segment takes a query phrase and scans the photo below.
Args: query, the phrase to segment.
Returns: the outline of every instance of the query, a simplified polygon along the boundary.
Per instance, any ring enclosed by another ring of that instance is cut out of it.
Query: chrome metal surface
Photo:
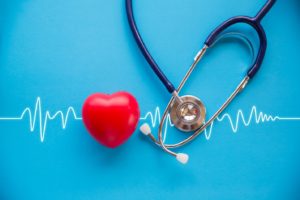
[[[186,96],[180,97],[178,95],[195,68],[200,60],[202,59],[208,47],[205,45],[197,54],[193,62],[188,71],[183,78],[177,90],[175,95],[173,95],[168,103],[166,108],[161,119],[158,132],[158,139],[155,138],[151,132],[148,136],[153,142],[159,146],[165,151],[174,157],[178,154],[169,149],[180,147],[192,141],[206,129],[222,112],[232,101],[237,95],[239,93],[245,88],[250,78],[246,75],[236,88],[227,99],[215,113],[206,123],[202,124],[197,128],[195,128],[195,132],[191,135],[185,139],[177,143],[171,144],[165,144],[163,140],[163,128],[165,124],[167,117],[170,111],[170,116],[175,126],[182,127],[180,124],[176,124],[176,120],[174,116],[171,115],[178,115],[178,107],[182,102],[178,101],[178,97],[184,104],[183,98]],[[200,113],[200,119],[204,122],[205,115],[205,110],[204,105],[202,109],[202,117]],[[176,105],[177,104],[172,110],[172,105]],[[200,107],[203,105],[203,104],[198,107]]]
[[[171,120],[175,127],[184,132],[190,132],[200,128],[203,124],[205,120],[206,110],[203,103],[202,104],[201,100],[193,96],[187,95],[188,96],[184,96],[180,97],[182,101],[181,103],[178,103],[178,101],[174,101],[170,109],[170,116]]]

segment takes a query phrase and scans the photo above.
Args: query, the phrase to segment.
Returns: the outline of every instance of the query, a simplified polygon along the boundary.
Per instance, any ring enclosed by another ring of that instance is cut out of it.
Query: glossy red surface
[[[84,103],[82,111],[83,121],[86,127],[92,136],[99,142],[107,147],[114,148],[124,143],[132,134],[135,130],[140,116],[139,106],[135,98],[130,94],[126,92],[118,92],[111,95],[104,94],[98,93],[92,95],[88,97]]]

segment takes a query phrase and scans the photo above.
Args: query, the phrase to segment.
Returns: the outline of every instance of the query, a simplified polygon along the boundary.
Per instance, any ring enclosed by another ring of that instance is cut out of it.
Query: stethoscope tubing
[[[252,18],[244,16],[237,16],[239,17],[235,17],[228,20],[223,23],[212,32],[207,39],[206,38],[205,44],[209,47],[215,42],[220,35],[224,31],[231,26],[236,24],[241,23],[247,24],[253,27],[256,31],[259,37],[260,42],[260,46],[255,61],[252,66],[248,69],[247,75],[252,79],[258,71],[259,70],[264,58],[267,46],[267,40],[265,32],[259,21],[258,22],[256,18]]]
[[[155,61],[149,52],[146,46],[143,41],[141,36],[136,25],[135,19],[134,18],[132,4],[132,0],[126,0],[126,9],[128,21],[132,32],[136,42],[143,55],[147,61],[154,72],[167,89],[169,93],[173,93],[175,90],[175,89],[174,85],[170,82],[166,76]]]
[[[209,48],[226,29],[235,24],[241,23],[245,23],[253,27],[256,31],[259,37],[260,41],[260,45],[258,53],[254,63],[248,70],[247,73],[250,79],[253,78],[261,66],[264,58],[267,46],[267,40],[265,32],[263,28],[260,23],[263,18],[268,12],[272,7],[275,4],[276,0],[268,0],[261,10],[259,11],[255,17],[240,16],[234,17],[224,22],[213,31],[208,37],[205,42],[205,43]],[[152,57],[143,41],[141,36],[139,32],[134,18],[132,4],[132,0],[126,0],[126,9],[128,20],[131,30],[140,50],[154,72],[166,88],[170,94],[175,92],[176,90],[174,86],[161,69]]]
[[[176,90],[172,83],[169,81],[163,72],[156,63],[148,51],[139,33],[133,15],[132,4],[132,0],[126,0],[126,9],[129,23],[135,39],[141,51],[155,73],[165,86],[169,92],[173,94],[164,112],[159,126],[158,135],[158,139],[155,138],[152,133],[146,135],[157,145],[161,147],[163,150],[171,155],[176,157],[183,154],[181,153],[176,153],[169,149],[180,147],[192,141],[209,126],[213,123],[213,122],[246,86],[249,80],[253,78],[260,68],[266,53],[267,43],[266,33],[260,23],[263,18],[277,1],[275,0],[269,0],[257,14],[255,17],[240,16],[234,17],[224,22],[220,25],[209,35],[204,43],[204,47],[199,51],[188,71],[182,80],[179,86]],[[238,23],[248,24],[256,30],[260,41],[259,49],[255,60],[248,70],[246,75],[237,87],[213,116],[190,136],[180,142],[173,144],[166,144],[164,143],[162,131],[171,107],[174,101],[180,100],[179,93],[198,63],[202,58],[208,48],[212,46],[226,29]],[[183,162],[179,157],[180,162],[186,163],[188,159],[188,155],[184,153],[185,158]]]

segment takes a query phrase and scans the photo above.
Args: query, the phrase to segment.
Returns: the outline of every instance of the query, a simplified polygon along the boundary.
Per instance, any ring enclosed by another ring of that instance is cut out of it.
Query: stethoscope
[[[224,22],[219,26],[209,35],[204,44],[204,46],[196,55],[192,64],[180,83],[179,87],[176,90],[174,86],[167,78],[150,54],[145,45],[138,30],[134,19],[132,5],[132,0],[126,0],[126,5],[127,15],[130,27],[136,41],[143,55],[157,76],[172,96],[164,112],[160,122],[158,133],[158,140],[154,137],[148,124],[143,124],[140,128],[141,131],[166,152],[173,156],[180,162],[184,164],[188,162],[189,156],[184,153],[177,153],[171,150],[171,149],[180,147],[192,141],[212,123],[232,101],[246,86],[249,80],[253,78],[259,69],[263,61],[265,55],[267,44],[266,34],[260,22],[273,6],[276,0],[268,0],[267,2],[255,17],[240,16],[232,18]],[[205,122],[206,110],[204,105],[200,99],[192,95],[178,96],[181,90],[197,65],[207,51],[220,37],[227,28],[237,23],[244,23],[249,25],[255,29],[258,35],[260,42],[260,46],[256,58],[244,77],[233,92],[223,104],[207,122]],[[166,121],[168,114],[175,127],[184,132],[190,132],[194,131],[194,133],[185,139],[175,144],[165,144],[162,135],[163,126]]]

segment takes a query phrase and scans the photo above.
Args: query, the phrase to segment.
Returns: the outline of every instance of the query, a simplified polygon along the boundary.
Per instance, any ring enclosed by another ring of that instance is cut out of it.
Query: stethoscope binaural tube
[[[136,42],[143,55],[151,67],[154,72],[164,85],[168,91],[169,93],[173,93],[175,90],[175,88],[173,84],[171,83],[163,72],[152,57],[144,43],[140,34],[137,28],[134,17],[133,13],[132,4],[132,0],[126,0],[126,8],[128,21],[132,32]]]
[[[143,41],[141,36],[136,25],[135,19],[134,18],[132,4],[132,0],[126,0],[126,9],[128,21],[132,32],[136,42],[137,43],[140,50],[152,69],[156,75],[160,80],[168,91],[168,92],[172,94],[178,102],[182,102],[178,95],[178,93],[175,88],[174,86],[160,68],[151,55]]]
[[[267,46],[267,39],[263,28],[260,23],[263,18],[273,6],[276,0],[268,0],[267,2],[254,18],[243,16],[234,17],[226,21],[216,28],[209,36],[205,42],[203,47],[196,56],[193,63],[182,80],[177,90],[174,87],[168,80],[149,53],[141,38],[136,26],[133,16],[132,5],[132,0],[126,0],[126,6],[129,23],[132,31],[141,51],[152,68],[166,87],[173,95],[166,108],[160,123],[158,134],[158,141],[152,134],[149,125],[145,124],[141,126],[140,130],[165,151],[176,158],[180,162],[184,164],[188,162],[188,155],[183,153],[176,153],[170,149],[182,146],[192,141],[215,120],[218,116],[232,101],[236,96],[239,93],[244,89],[250,79],[253,78],[259,69],[263,61]],[[256,31],[259,37],[260,45],[254,64],[249,69],[246,75],[231,95],[227,99],[214,115],[204,124],[192,134],[192,135],[178,143],[174,144],[165,144],[162,137],[162,131],[164,123],[174,102],[181,98],[178,95],[196,66],[207,50],[209,48],[215,43],[223,32],[229,27],[239,23],[245,23],[253,27]]]
[[[209,47],[213,44],[220,34],[224,31],[229,27],[236,24],[240,23],[244,23],[249,25],[253,27],[256,31],[259,37],[260,42],[260,46],[255,63],[253,65],[248,71],[247,76],[248,74],[249,78],[253,78],[259,69],[262,64],[265,54],[267,46],[267,40],[265,32],[263,28],[260,23],[263,18],[270,10],[273,6],[275,4],[276,0],[268,0],[266,4],[263,7],[257,14],[255,17],[240,16],[234,17],[224,22],[211,33],[205,42],[205,44]]]

